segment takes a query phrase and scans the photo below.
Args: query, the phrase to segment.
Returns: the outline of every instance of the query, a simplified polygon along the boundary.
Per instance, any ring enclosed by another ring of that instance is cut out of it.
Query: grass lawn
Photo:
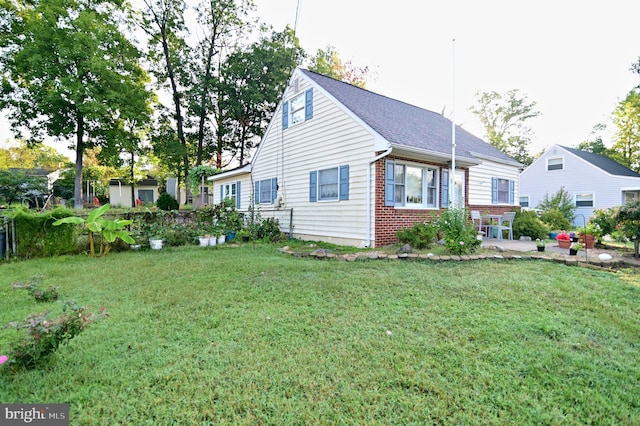
[[[113,253],[105,258],[61,257],[0,265],[0,325],[25,318],[30,313],[46,310],[61,311],[60,303],[36,304],[26,291],[11,289],[11,282],[43,274],[42,286],[57,285],[64,296],[97,310],[104,305],[111,317],[96,323],[59,350],[48,365],[36,370],[12,372],[0,365],[0,403],[70,403],[71,425],[339,424],[640,424],[640,287],[624,281],[616,274],[540,261],[487,261],[439,263],[400,261],[338,262],[289,257],[266,245],[209,248],[189,247],[141,252]],[[0,328],[0,354],[5,353],[18,331]]]

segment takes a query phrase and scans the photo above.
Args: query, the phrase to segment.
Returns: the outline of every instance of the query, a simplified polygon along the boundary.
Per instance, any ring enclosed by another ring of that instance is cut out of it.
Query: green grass
[[[438,263],[401,261],[322,261],[282,255],[273,246],[247,245],[242,247],[180,248],[151,252],[112,253],[105,258],[64,257],[0,265],[0,324],[22,319],[32,312],[45,310],[60,311],[59,303],[36,304],[27,292],[11,289],[11,282],[44,274],[43,286],[57,285],[62,295],[96,309],[105,306],[111,317],[96,323],[58,351],[51,363],[38,370],[13,372],[0,366],[0,403],[70,403],[72,425],[266,424],[640,424],[640,287],[624,283],[618,275],[541,261],[486,261]],[[18,335],[14,329],[0,329],[0,355]]]

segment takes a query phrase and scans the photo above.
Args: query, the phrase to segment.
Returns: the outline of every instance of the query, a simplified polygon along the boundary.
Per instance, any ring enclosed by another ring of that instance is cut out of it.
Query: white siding
[[[131,198],[131,185],[110,185],[109,190],[109,202],[111,206],[115,207],[128,208],[132,207]],[[135,196],[138,199],[138,190],[152,190],[154,202],[157,201],[159,195],[157,186],[136,186],[134,190]]]
[[[278,194],[282,199],[282,210],[293,209],[293,234],[307,238],[342,241],[346,240],[353,245],[361,244],[367,237],[366,181],[368,161],[374,157],[374,135],[349,114],[329,99],[319,87],[315,86],[313,90],[313,118],[282,130],[282,104],[277,109],[253,163],[252,170],[254,182],[265,179],[277,178],[279,187]],[[337,167],[349,165],[349,200],[309,202],[309,175],[311,171]],[[285,101],[311,87],[310,82],[301,74],[297,74],[300,89],[294,93],[291,86],[285,93]],[[259,204],[257,208],[267,210],[275,208],[270,204]],[[281,222],[281,228],[289,227]]]
[[[544,198],[546,194],[552,195],[564,187],[575,201],[575,195],[585,193],[593,193],[594,199],[594,207],[581,207],[576,210],[577,215],[573,226],[583,226],[583,221],[588,221],[589,217],[593,215],[593,210],[613,207],[620,205],[624,202],[622,198],[622,188],[629,187],[640,187],[640,179],[631,177],[615,176],[608,173],[558,146],[552,147],[520,174],[521,185],[520,194],[530,196],[530,207],[535,208]],[[547,158],[563,157],[563,169],[547,171]]]
[[[220,188],[225,184],[237,182],[240,182],[240,211],[247,211],[249,208],[252,201],[253,190],[250,172],[237,175],[227,178],[213,181],[213,203],[218,205],[221,201],[221,195]]]
[[[518,169],[514,166],[486,160],[483,160],[482,164],[475,166],[469,168],[469,198],[468,203],[471,205],[492,205],[492,179],[493,177],[511,180],[515,182],[514,191],[514,205],[518,205],[519,183]]]

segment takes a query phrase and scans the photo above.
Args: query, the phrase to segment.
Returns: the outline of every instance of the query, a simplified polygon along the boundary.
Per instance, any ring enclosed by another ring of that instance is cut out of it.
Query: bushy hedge
[[[432,223],[416,223],[413,227],[400,230],[396,234],[398,241],[404,244],[410,244],[412,248],[421,249],[430,248],[435,241],[438,230],[436,226]]]
[[[77,253],[79,248],[78,239],[81,231],[79,227],[71,226],[61,226],[57,227],[51,226],[56,220],[74,215],[70,209],[58,208],[53,210],[40,213],[21,209],[15,210],[12,217],[16,227],[17,239],[17,257],[24,259]]]
[[[533,239],[546,239],[550,228],[542,221],[534,211],[521,211],[516,214],[513,225],[514,238],[518,239],[522,236],[527,236]]]
[[[554,208],[547,211],[545,211],[541,214],[540,218],[544,223],[548,225],[551,230],[567,230],[571,229],[571,223],[559,209]]]
[[[172,210],[179,210],[179,203],[174,197],[169,194],[165,192],[158,197],[156,204],[158,208],[165,211]]]

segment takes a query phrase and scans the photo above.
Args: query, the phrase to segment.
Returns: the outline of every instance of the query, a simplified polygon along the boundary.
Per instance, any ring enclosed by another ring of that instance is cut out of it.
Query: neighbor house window
[[[593,207],[594,205],[594,200],[593,193],[583,193],[581,194],[576,194],[575,199],[575,203],[576,207]]]
[[[283,130],[287,128],[310,119],[313,117],[313,89],[309,89],[304,92],[297,95],[282,104],[282,124]]]
[[[235,182],[230,182],[221,184],[220,194],[221,202],[226,199],[231,199],[235,201],[236,208],[240,208],[240,204],[241,184],[239,180]]]
[[[492,204],[514,204],[514,195],[515,181],[503,178],[493,177],[492,180]]]
[[[139,189],[138,192],[138,198],[145,203],[153,203],[154,201],[154,191],[152,190],[147,190]]]
[[[432,167],[422,166],[411,164],[404,164],[388,160],[386,164],[385,187],[385,205],[402,207],[423,208],[436,208],[438,200],[438,169]]]
[[[558,157],[556,158],[549,158],[547,161],[547,169],[548,171],[559,170],[563,170],[563,159],[562,157]]]
[[[333,201],[348,200],[349,196],[349,165],[344,165],[338,167],[313,171],[310,172],[309,179],[309,201],[313,202],[320,201]]]
[[[271,179],[266,179],[255,182],[254,195],[256,204],[267,204],[274,203],[276,199],[278,187],[277,182],[277,178],[273,178]]]
[[[530,207],[529,196],[520,196],[519,199],[519,205],[522,207]]]

